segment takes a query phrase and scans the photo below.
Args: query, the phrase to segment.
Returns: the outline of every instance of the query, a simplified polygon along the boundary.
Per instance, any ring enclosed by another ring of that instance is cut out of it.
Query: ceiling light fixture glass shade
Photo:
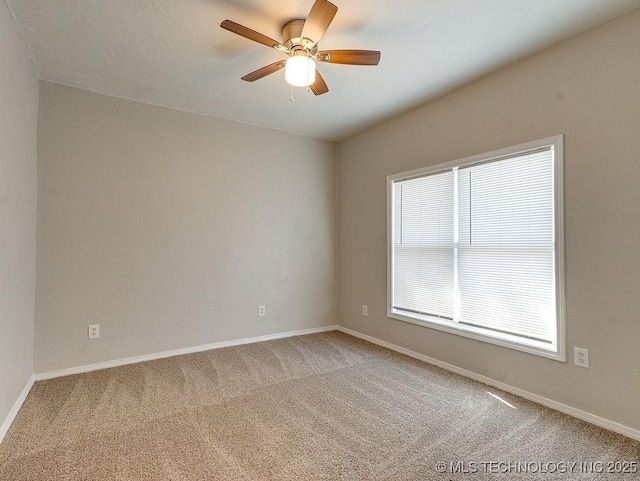
[[[315,82],[316,65],[313,59],[305,55],[295,55],[288,59],[286,63],[285,74],[286,81],[293,86],[302,87],[307,87]]]

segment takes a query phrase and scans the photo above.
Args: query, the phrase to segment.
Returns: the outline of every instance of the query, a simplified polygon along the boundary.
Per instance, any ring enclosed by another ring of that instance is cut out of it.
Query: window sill
[[[540,356],[562,362],[566,362],[566,355],[561,346],[551,345],[538,341],[519,338],[508,334],[496,333],[479,328],[455,323],[434,317],[421,315],[410,316],[404,312],[393,310],[387,314],[389,318],[402,321],[480,341]]]

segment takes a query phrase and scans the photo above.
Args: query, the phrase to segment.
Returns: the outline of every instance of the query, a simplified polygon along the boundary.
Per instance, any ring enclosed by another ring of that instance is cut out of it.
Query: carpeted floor
[[[380,480],[588,479],[637,480],[640,474],[608,472],[624,470],[640,470],[640,443],[478,383],[335,331],[209,351],[50,380],[36,383],[0,448],[0,479],[4,481],[109,480]]]

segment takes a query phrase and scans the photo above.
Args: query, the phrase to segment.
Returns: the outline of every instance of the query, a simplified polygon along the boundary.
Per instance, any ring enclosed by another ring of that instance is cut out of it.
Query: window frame
[[[564,246],[564,134],[546,138],[452,161],[387,176],[387,318],[398,320],[488,343],[544,357],[566,363],[565,271]],[[447,171],[454,168],[489,162],[548,147],[553,148],[554,238],[554,264],[557,344],[551,349],[538,342],[533,342],[507,334],[493,333],[489,334],[481,328],[475,328],[442,319],[434,316],[420,315],[411,316],[393,309],[393,231],[394,225],[393,184],[398,181]]]

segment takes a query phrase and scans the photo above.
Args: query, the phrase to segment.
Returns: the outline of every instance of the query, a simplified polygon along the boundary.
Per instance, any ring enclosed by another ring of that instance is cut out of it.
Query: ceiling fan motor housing
[[[306,39],[302,37],[302,32],[305,22],[303,19],[295,19],[288,22],[284,25],[282,30],[283,44],[289,48],[293,52],[301,49],[307,52],[311,55],[315,55],[318,49],[318,45],[313,43],[312,39]]]

